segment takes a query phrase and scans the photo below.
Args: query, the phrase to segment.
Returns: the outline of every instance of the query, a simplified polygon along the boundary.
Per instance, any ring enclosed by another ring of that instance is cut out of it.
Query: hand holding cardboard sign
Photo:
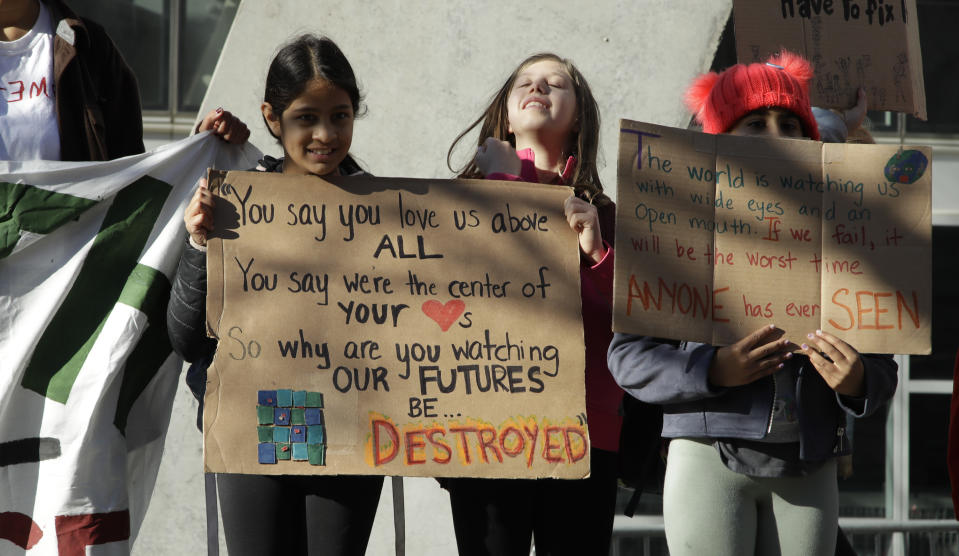
[[[192,240],[196,245],[205,246],[207,233],[213,230],[213,198],[207,186],[207,178],[199,178],[197,189],[184,213],[184,220],[186,228]]]
[[[605,253],[597,210],[595,206],[574,196],[569,196],[564,203],[564,212],[570,226],[578,235],[581,252],[589,259],[595,263],[601,262]]]
[[[784,361],[793,355],[787,351],[788,342],[774,325],[768,325],[758,329],[731,345],[717,349],[708,373],[710,383],[715,386],[729,387],[745,385],[773,373],[782,366]]]
[[[842,110],[843,119],[848,131],[851,132],[860,127],[865,118],[867,111],[867,99],[865,89],[861,87],[857,91],[857,98],[856,102],[852,107]]]
[[[478,147],[475,159],[476,166],[485,177],[495,173],[503,173],[518,176],[521,171],[521,163],[514,149],[508,142],[489,137],[483,144]]]
[[[864,395],[864,368],[860,355],[852,346],[840,339],[828,333],[819,330],[808,334],[809,343],[802,344],[803,353],[809,357],[812,364],[831,388],[842,395],[857,397]]]

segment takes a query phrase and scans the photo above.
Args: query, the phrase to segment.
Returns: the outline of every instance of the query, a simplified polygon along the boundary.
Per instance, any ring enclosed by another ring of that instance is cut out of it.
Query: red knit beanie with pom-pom
[[[743,116],[755,110],[765,108],[782,108],[795,114],[801,121],[805,136],[815,140],[820,140],[818,127],[811,110],[808,87],[813,74],[810,64],[801,56],[784,50],[765,63],[737,64],[718,74],[711,72],[696,78],[685,94],[686,103],[705,133],[715,134],[728,132]]]

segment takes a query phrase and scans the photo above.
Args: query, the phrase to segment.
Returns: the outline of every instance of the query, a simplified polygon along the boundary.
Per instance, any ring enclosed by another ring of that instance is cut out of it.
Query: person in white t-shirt
[[[133,73],[101,26],[72,12],[62,0],[0,0],[0,119],[0,160],[108,160],[143,152],[142,117],[138,88]],[[250,136],[246,125],[228,112],[218,109],[209,113],[199,124],[197,131],[211,130],[229,142],[242,143]]]
[[[60,160],[60,148],[53,85],[53,35],[49,11],[36,0],[32,2],[18,2],[34,9],[33,21],[28,22],[32,13],[27,13],[27,22],[22,19],[11,26],[4,20],[3,40],[0,44],[0,96],[5,102],[0,103],[0,115],[5,123],[0,128],[0,160]],[[0,17],[5,15],[3,10],[10,4],[18,4],[7,0],[0,4]]]

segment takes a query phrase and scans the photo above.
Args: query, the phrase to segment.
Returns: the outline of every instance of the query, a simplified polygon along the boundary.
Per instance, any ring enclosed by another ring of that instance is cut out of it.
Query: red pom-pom
[[[701,114],[706,105],[708,97],[719,79],[720,75],[714,72],[710,72],[700,76],[695,79],[685,93],[684,100],[688,108],[696,117],[698,121],[702,122]]]
[[[783,69],[797,79],[806,92],[808,92],[809,82],[813,78],[814,74],[812,66],[806,59],[799,55],[783,49],[779,54],[771,56],[768,63],[783,67]]]

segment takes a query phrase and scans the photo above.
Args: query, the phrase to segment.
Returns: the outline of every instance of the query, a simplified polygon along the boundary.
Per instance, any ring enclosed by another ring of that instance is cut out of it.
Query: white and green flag
[[[258,154],[252,146],[232,147],[208,134],[200,134],[145,154],[102,163],[38,162],[0,162],[0,554],[128,554],[152,493],[181,366],[167,338],[165,312],[171,284],[185,236],[182,214],[198,179],[209,168],[252,168]]]

